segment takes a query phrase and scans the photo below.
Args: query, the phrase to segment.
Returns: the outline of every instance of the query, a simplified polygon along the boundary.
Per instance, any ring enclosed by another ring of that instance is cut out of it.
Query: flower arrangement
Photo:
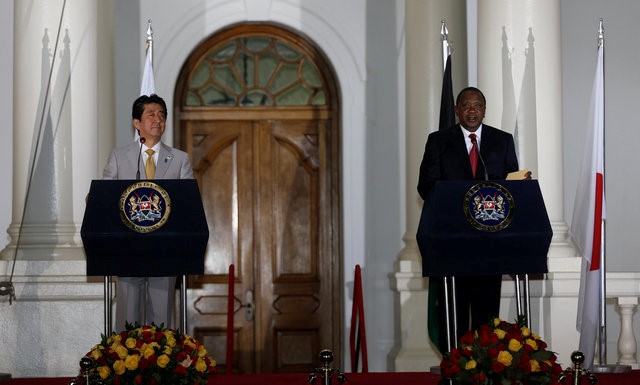
[[[478,330],[468,332],[460,338],[458,347],[445,354],[441,363],[441,371],[443,376],[451,378],[458,384],[492,385],[536,385],[559,384],[557,379],[562,371],[561,366],[556,362],[557,358],[555,353],[546,349],[548,345],[543,341],[525,325],[524,318],[520,318],[516,323],[509,323],[498,318],[494,318],[487,324],[481,325]]]
[[[170,384],[175,385],[207,385],[208,375],[216,371],[216,361],[207,357],[207,351],[203,345],[188,335],[172,329],[168,329],[154,324],[141,326],[137,324],[127,324],[125,330],[107,337],[103,335],[100,343],[92,348],[85,356],[93,359],[93,369],[98,376],[105,384],[122,385],[133,385],[137,384],[156,385]]]

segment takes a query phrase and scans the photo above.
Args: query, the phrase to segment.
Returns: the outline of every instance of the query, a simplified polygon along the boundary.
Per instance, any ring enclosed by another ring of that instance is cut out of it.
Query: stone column
[[[575,271],[579,269],[579,261],[574,258],[574,251],[568,240],[568,229],[564,218],[563,187],[562,158],[562,118],[560,0],[538,1],[530,0],[514,2],[507,0],[489,0],[479,3],[478,16],[478,84],[487,98],[487,110],[485,122],[514,134],[518,151],[520,167],[533,170],[533,177],[539,181],[554,233],[549,259],[549,271]]]
[[[449,40],[453,46],[452,62],[454,85],[466,84],[466,22],[465,1],[407,0],[406,5],[406,114],[407,118],[406,135],[406,232],[403,237],[405,245],[397,257],[395,271],[391,277],[391,287],[395,291],[396,313],[396,333],[395,344],[390,354],[391,371],[423,371],[430,366],[439,364],[440,358],[430,341],[427,332],[427,293],[428,281],[422,277],[421,257],[418,250],[415,236],[423,202],[417,192],[418,173],[428,133],[438,128],[443,66],[440,30],[442,20],[446,20],[449,31]]]
[[[520,167],[532,170],[534,179],[539,181],[554,234],[548,256],[549,273],[543,281],[532,282],[532,286],[544,286],[544,297],[539,301],[533,298],[532,325],[546,340],[563,359],[569,356],[577,338],[577,332],[570,333],[549,327],[575,318],[575,307],[560,295],[575,284],[575,274],[580,268],[580,259],[575,257],[575,250],[570,242],[564,212],[562,155],[562,104],[560,0],[537,1],[533,0],[512,1],[506,0],[487,0],[478,3],[478,87],[483,90],[487,99],[486,123],[514,134],[519,159]],[[505,312],[504,317],[511,316]]]
[[[97,1],[67,2],[63,11],[63,0],[40,1],[37,7],[19,2],[15,4],[15,23],[14,88],[13,201],[12,222],[8,231],[11,237],[9,245],[2,251],[0,259],[12,260],[18,248],[17,259],[21,261],[66,260],[85,260],[78,232],[84,211],[84,200],[91,180],[97,176],[97,127],[109,123],[109,118],[98,120],[98,88],[99,71],[98,52],[101,47],[111,51],[110,45],[98,46]]]
[[[112,0],[42,0],[35,2],[14,2],[14,24],[13,184],[12,221],[9,229],[10,243],[0,254],[0,281],[11,280],[15,288],[16,301],[10,306],[7,297],[0,297],[0,322],[4,331],[0,337],[0,362],[7,363],[13,377],[43,377],[70,376],[78,373],[78,361],[90,346],[99,341],[103,318],[103,289],[101,281],[93,282],[86,276],[85,257],[79,233],[85,206],[85,200],[91,180],[98,177],[98,130],[105,130],[113,135],[111,101],[112,67]],[[67,343],[71,332],[74,343]]]

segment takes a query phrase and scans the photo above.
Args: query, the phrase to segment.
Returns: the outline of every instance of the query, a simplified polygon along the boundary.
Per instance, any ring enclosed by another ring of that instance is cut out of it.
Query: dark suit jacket
[[[421,162],[419,180],[417,188],[420,195],[425,200],[437,180],[468,180],[473,179],[471,167],[463,133],[458,124],[447,129],[431,133],[428,137],[423,158]],[[496,180],[505,179],[508,173],[518,170],[518,164],[512,135],[494,127],[483,124],[480,143],[480,154],[486,168],[489,180]],[[478,165],[476,179],[485,180],[485,170],[481,160]]]

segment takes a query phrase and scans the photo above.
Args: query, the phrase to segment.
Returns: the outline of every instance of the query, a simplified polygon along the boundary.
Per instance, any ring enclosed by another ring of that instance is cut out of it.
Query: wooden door
[[[318,364],[318,353],[324,348],[336,349],[333,338],[340,325],[333,325],[334,305],[339,297],[332,278],[331,254],[331,196],[328,190],[330,173],[327,164],[327,121],[305,121],[267,121],[258,123],[256,140],[257,199],[256,235],[259,266],[256,270],[260,291],[257,297],[257,339],[264,353],[257,356],[257,366],[265,371],[274,372],[286,371],[307,372]]]
[[[189,153],[201,191],[210,231],[204,276],[192,277],[188,294],[189,332],[204,343],[223,369],[225,361],[227,302],[227,273],[229,264],[235,264],[236,278],[233,319],[235,340],[234,371],[247,373],[280,372],[307,372],[319,366],[318,354],[323,349],[332,349],[336,363],[341,361],[342,347],[340,228],[338,92],[331,67],[322,54],[304,37],[280,26],[250,22],[220,31],[196,47],[183,67],[176,86],[174,123],[177,146]]]
[[[318,365],[318,353],[326,347],[339,354],[340,331],[338,276],[333,269],[334,199],[331,168],[328,163],[332,158],[329,122],[321,119],[303,120],[221,121],[190,122],[185,141],[191,152],[202,194],[210,230],[210,237],[206,260],[206,275],[191,280],[188,296],[190,304],[188,317],[191,333],[205,344],[220,363],[224,363],[226,338],[227,280],[225,275],[230,262],[236,267],[234,331],[236,343],[234,368],[241,372],[307,372]]]

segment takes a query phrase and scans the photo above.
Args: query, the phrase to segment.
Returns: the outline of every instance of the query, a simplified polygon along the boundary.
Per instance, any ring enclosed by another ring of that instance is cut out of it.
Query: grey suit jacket
[[[147,179],[144,165],[142,162],[143,157],[140,157],[140,164],[137,165],[140,150],[140,146],[138,142],[134,142],[125,146],[113,150],[110,155],[103,171],[103,179],[136,179],[136,175],[138,168],[140,171],[140,179]],[[154,179],[193,179],[194,177],[188,154],[184,152],[161,143]]]

